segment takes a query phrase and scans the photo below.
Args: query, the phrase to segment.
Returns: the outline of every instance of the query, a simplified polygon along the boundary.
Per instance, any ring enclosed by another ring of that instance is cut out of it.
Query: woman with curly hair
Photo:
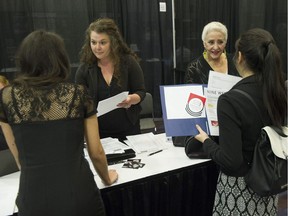
[[[101,138],[108,137],[117,138],[121,140],[125,140],[127,135],[132,135],[140,133],[140,124],[139,115],[141,110],[140,103],[144,98],[146,93],[143,72],[140,66],[136,55],[127,45],[124,41],[117,26],[113,20],[109,18],[100,18],[90,24],[86,31],[85,41],[80,53],[80,58],[81,64],[76,73],[75,82],[83,85],[87,87],[90,95],[94,98],[96,106],[98,106],[99,101],[106,99],[125,91],[129,92],[128,97],[117,106],[121,109],[116,109],[103,115],[98,118]]]

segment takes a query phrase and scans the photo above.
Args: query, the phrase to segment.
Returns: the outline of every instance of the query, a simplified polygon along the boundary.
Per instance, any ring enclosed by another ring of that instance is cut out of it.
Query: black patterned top
[[[201,56],[194,60],[188,64],[186,72],[184,81],[188,84],[208,84],[209,72],[210,70],[214,71],[205,59],[203,55],[201,55]],[[228,74],[230,75],[239,76],[238,71],[237,71],[233,62],[233,56],[230,54],[226,54],[228,63]]]
[[[24,215],[95,215],[98,210],[103,211],[102,201],[92,173],[83,153],[84,129],[84,119],[96,113],[93,101],[83,86],[69,83],[60,83],[40,88],[26,88],[14,85],[5,87],[1,92],[0,99],[0,119],[10,124],[15,138],[16,144],[19,154],[19,159],[21,166],[21,170],[19,191],[16,203],[19,210],[19,214]]]

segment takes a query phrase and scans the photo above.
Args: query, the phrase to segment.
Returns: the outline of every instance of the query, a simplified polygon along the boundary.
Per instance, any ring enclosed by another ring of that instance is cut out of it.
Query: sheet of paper
[[[117,139],[109,137],[107,138],[100,139],[104,150],[106,154],[107,154],[124,153],[126,149],[130,148],[130,147],[121,142]]]
[[[98,117],[107,113],[115,109],[120,108],[116,105],[118,104],[127,98],[128,94],[128,91],[124,91],[126,92],[119,93],[119,94],[106,99],[101,101],[99,101],[97,111],[98,111],[97,115]]]
[[[209,73],[208,84],[208,89],[218,89],[223,90],[223,93],[229,90],[238,82],[243,78],[226,74],[224,74],[219,72],[211,71],[211,69]]]
[[[217,105],[219,94],[220,96],[223,92],[221,90],[219,91],[216,89],[206,89],[208,88],[204,89],[204,90],[206,97],[206,102],[205,106],[207,118],[208,126],[210,130],[210,134],[214,136],[219,136],[218,120],[217,113]]]
[[[125,141],[128,145],[132,147],[132,149],[138,153],[138,154],[143,153],[147,153],[159,150],[164,149],[166,148],[164,142],[162,141],[166,139],[165,138],[163,135],[161,136],[154,135],[151,131],[151,133],[139,134],[137,135],[127,136],[127,140],[125,140]]]
[[[209,76],[208,82],[208,86],[205,90],[204,88],[204,93],[206,98],[206,102],[205,106],[207,118],[208,126],[210,131],[210,135],[215,136],[219,136],[218,118],[217,115],[217,105],[219,96],[228,91],[238,82],[243,78],[235,76],[220,73],[214,71],[210,71]]]

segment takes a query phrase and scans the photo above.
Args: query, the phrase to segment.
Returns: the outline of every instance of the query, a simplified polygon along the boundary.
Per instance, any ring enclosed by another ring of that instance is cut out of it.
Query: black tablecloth
[[[204,216],[208,216],[212,214],[212,211],[218,174],[218,168],[212,160],[207,162],[152,176],[132,182],[101,189],[102,196],[106,207],[107,216],[183,216],[187,215]]]

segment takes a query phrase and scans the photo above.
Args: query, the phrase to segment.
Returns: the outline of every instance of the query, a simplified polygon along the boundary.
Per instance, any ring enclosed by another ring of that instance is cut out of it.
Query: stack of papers
[[[167,139],[166,138],[165,134],[161,134],[155,135],[151,132],[150,133],[140,134],[131,136],[127,136],[127,140],[124,142],[126,143],[135,151],[139,154],[141,153],[148,152],[153,152],[159,150],[166,149],[167,147],[167,145],[165,145],[165,140],[164,142],[162,141]]]
[[[125,143],[120,142],[119,140],[114,138],[108,137],[109,138],[105,138],[101,139],[101,142],[104,150],[106,154],[125,153],[123,152],[127,149],[130,148],[129,146],[124,144]]]
[[[243,78],[235,76],[234,76],[213,71],[209,72],[208,86],[205,90],[206,102],[205,106],[207,115],[207,120],[210,131],[210,135],[217,136],[219,136],[218,118],[217,115],[217,105],[219,96],[228,91],[238,82]]]

